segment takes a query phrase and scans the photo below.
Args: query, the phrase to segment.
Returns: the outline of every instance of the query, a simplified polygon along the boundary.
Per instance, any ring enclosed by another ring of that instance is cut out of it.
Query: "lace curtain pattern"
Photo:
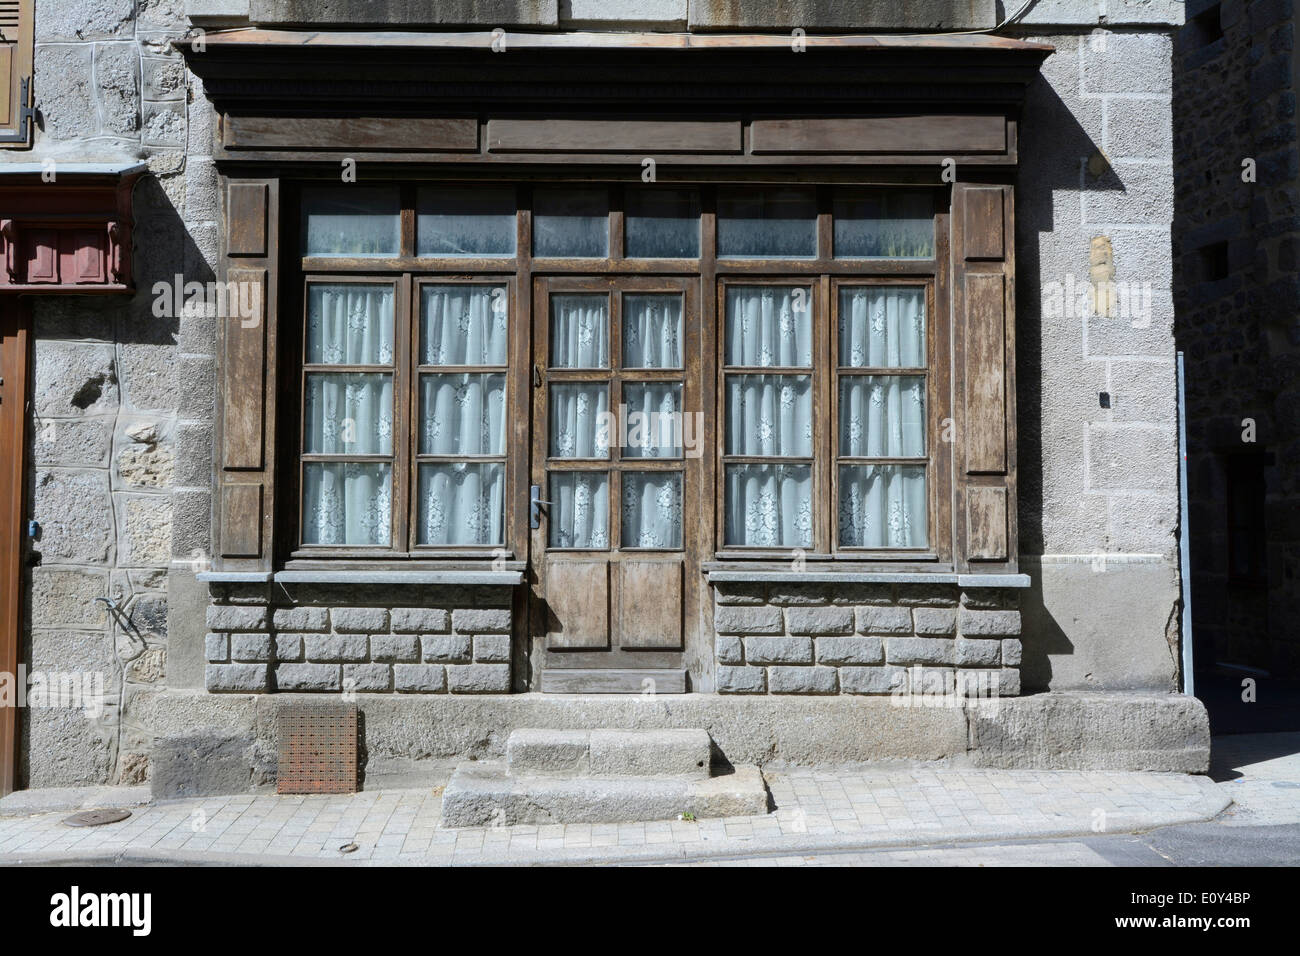
[[[839,536],[841,545],[871,548],[917,548],[926,546],[928,505],[924,466],[900,465],[847,465],[840,468]]]
[[[507,291],[505,287],[460,284],[455,285],[423,286],[422,291],[421,314],[421,364],[444,366],[471,365],[506,365],[508,353],[508,310]]]
[[[728,286],[726,292],[726,365],[741,367],[811,367],[812,345],[811,309],[812,297],[811,288],[767,286]]]
[[[681,341],[682,335],[682,298],[677,295],[627,295],[623,299],[622,339],[623,368],[654,368],[677,369],[682,367]]]
[[[676,472],[625,472],[621,475],[623,504],[621,523],[622,546],[628,548],[680,548],[682,544],[682,475]]]
[[[419,467],[421,491],[417,518],[420,545],[495,545],[504,542],[504,509],[505,479],[504,466],[498,462],[453,462],[449,463],[421,463]]]
[[[725,474],[725,539],[728,544],[742,546],[812,548],[812,490],[811,467],[803,465],[741,464],[727,466]]]
[[[922,287],[841,287],[839,294],[839,361],[842,366],[864,368],[918,368],[927,366],[925,343],[925,293]]]
[[[577,472],[553,472],[550,476],[549,498],[550,502],[549,542],[552,547],[605,549],[609,547],[609,479],[607,473]]]

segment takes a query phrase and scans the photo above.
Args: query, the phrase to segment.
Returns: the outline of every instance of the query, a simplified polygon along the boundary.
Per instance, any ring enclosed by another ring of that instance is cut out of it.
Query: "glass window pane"
[[[840,193],[833,201],[833,248],[835,257],[858,258],[931,258],[934,254],[934,194],[925,190],[880,189]]]
[[[565,548],[590,548],[605,549],[609,547],[609,479],[607,473],[578,472],[559,473],[554,471],[549,477],[548,538],[550,547]]]
[[[622,458],[682,458],[685,423],[681,407],[683,387],[678,383],[624,383],[622,419],[626,434],[621,452]]]
[[[386,545],[390,544],[392,519],[391,466],[385,463],[307,462],[303,466],[303,498],[302,539],[305,544],[330,545]]]
[[[604,383],[557,383],[550,386],[550,455],[559,458],[609,458],[610,418],[608,401],[609,387]]]
[[[421,287],[420,363],[426,365],[506,365],[508,360],[508,289],[504,286],[458,284]]]
[[[440,186],[419,188],[417,204],[417,255],[422,256],[514,256],[516,249],[516,201],[514,188],[508,187],[487,187]]]
[[[903,376],[845,375],[840,378],[839,395],[840,455],[855,457],[924,457],[926,436],[925,379],[921,376]]]
[[[506,378],[504,373],[465,373],[461,374],[423,374],[420,378],[420,453],[442,455],[504,455],[505,388]]]
[[[624,294],[622,302],[622,362],[624,368],[682,368],[682,359],[683,305],[681,296],[676,294]]]
[[[806,465],[741,464],[726,466],[724,540],[727,545],[769,547],[811,547],[813,518],[811,466]]]
[[[551,368],[607,368],[609,364],[609,297],[601,294],[564,294],[551,296]]]
[[[306,361],[310,364],[368,364],[389,365],[393,363],[394,319],[394,287],[387,284],[330,283],[308,285]]]
[[[625,255],[630,258],[698,258],[700,244],[700,201],[696,190],[672,189],[628,189],[625,198]]]
[[[397,187],[343,186],[303,189],[302,200],[304,254],[311,256],[395,256],[400,254],[400,196]]]
[[[886,548],[918,548],[927,546],[927,522],[928,506],[925,465],[844,465],[839,470],[839,545],[849,547]]]
[[[621,546],[627,548],[655,548],[676,549],[682,547],[682,475],[677,472],[624,472],[621,479],[622,489]]]
[[[872,287],[841,287],[839,291],[838,314],[838,362],[843,367],[923,367],[927,365],[926,344],[925,289],[917,287],[876,286]]]
[[[725,453],[729,455],[797,457],[812,457],[812,382],[810,376],[768,375],[727,375],[726,380],[726,420]]]
[[[725,361],[727,365],[769,367],[775,366],[810,367],[812,352],[812,293],[809,287],[757,286],[730,286],[726,287],[726,331]]]
[[[498,545],[504,543],[504,512],[505,480],[504,465],[499,462],[420,463],[419,470],[417,541],[423,545]]]
[[[603,258],[608,255],[608,197],[605,189],[556,188],[536,190],[534,196],[533,225],[533,256],[538,257],[592,257]]]
[[[306,453],[351,455],[374,454],[390,455],[392,451],[393,423],[393,388],[391,375],[375,373],[308,373],[306,377],[303,448]]]
[[[717,231],[718,253],[719,257],[752,258],[801,258],[816,257],[817,204],[813,189],[746,189],[719,191],[717,210]]]

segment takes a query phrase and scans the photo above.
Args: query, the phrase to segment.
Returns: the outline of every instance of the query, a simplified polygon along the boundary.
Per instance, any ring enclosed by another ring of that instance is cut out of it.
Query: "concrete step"
[[[662,729],[640,730],[597,729],[593,730],[517,729],[509,735],[506,748],[506,771],[512,775],[589,776],[668,776],[709,777],[712,745],[708,732],[702,729]]]
[[[698,819],[767,814],[768,794],[760,770],[753,765],[739,766],[731,773],[716,777],[664,776],[514,776],[501,761],[481,761],[460,765],[442,794],[442,827],[508,826],[520,824],[578,823],[612,823],[676,819],[686,813]]]

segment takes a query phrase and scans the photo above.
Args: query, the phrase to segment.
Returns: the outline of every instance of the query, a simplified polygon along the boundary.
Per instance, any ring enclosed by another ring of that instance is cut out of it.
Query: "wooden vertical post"
[[[8,682],[12,696],[0,706],[0,796],[13,791],[16,787],[18,716],[18,650],[21,631],[22,580],[23,494],[26,459],[26,407],[28,398],[30,307],[27,300],[14,296],[0,296],[0,682]]]

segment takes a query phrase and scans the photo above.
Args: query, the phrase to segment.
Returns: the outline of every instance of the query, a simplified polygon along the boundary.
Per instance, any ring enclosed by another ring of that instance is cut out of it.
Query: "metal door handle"
[[[530,528],[535,529],[540,528],[540,521],[543,505],[550,506],[552,502],[540,498],[541,490],[541,485],[532,485],[530,488]]]

